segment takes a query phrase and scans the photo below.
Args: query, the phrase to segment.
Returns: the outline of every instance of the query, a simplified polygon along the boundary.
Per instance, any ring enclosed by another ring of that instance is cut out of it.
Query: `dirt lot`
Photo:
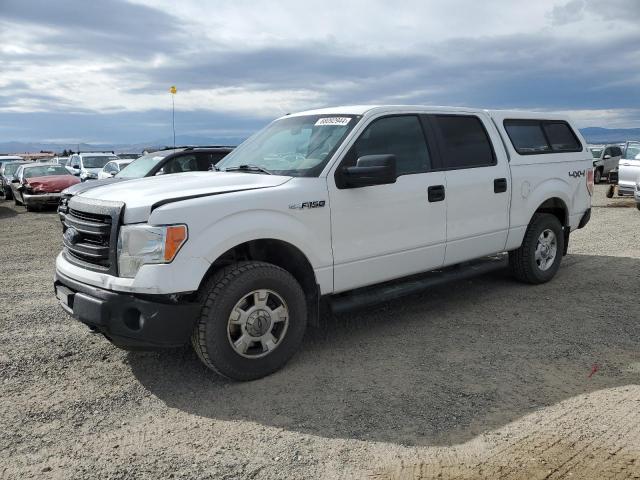
[[[572,235],[570,250],[555,281],[535,288],[514,282],[503,272],[456,283],[378,307],[334,318],[326,326],[309,332],[302,352],[281,372],[260,381],[240,384],[222,380],[203,368],[189,349],[161,352],[123,352],[65,315],[57,305],[51,286],[55,257],[61,246],[60,227],[55,213],[29,213],[7,201],[0,204],[0,479],[36,478],[245,478],[268,479],[315,478],[640,478],[640,214],[629,200],[604,198],[605,186],[598,186],[589,227]]]

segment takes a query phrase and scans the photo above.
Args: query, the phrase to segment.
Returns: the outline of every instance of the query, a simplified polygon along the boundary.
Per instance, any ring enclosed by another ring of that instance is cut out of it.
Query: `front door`
[[[445,173],[432,171],[432,156],[427,144],[422,123],[418,115],[396,115],[377,118],[372,120],[353,145],[328,180],[331,213],[332,241],[334,260],[334,291],[338,292],[440,267],[444,260],[446,229],[446,199],[432,194],[429,202],[429,187],[444,188]],[[392,154],[396,156],[398,175],[395,183],[357,188],[340,188],[340,168],[354,165],[359,157],[375,154]]]

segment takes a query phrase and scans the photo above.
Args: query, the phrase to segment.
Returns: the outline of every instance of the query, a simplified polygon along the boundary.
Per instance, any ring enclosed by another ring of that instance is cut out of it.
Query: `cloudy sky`
[[[246,136],[269,120],[287,112],[339,104],[384,103],[450,105],[566,111],[573,115],[579,126],[640,127],[640,0],[499,0],[333,1],[291,1],[99,0],[0,0],[0,140],[115,142],[139,142],[171,136],[169,86],[176,84],[176,124],[178,133],[213,137]]]

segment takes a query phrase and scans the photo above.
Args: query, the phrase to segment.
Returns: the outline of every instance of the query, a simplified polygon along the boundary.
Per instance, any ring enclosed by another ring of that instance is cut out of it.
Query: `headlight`
[[[187,225],[158,226],[140,225],[130,225],[121,227],[118,239],[117,250],[119,273],[119,277],[134,278],[142,265],[168,263],[173,260],[181,247],[186,241],[188,237]]]

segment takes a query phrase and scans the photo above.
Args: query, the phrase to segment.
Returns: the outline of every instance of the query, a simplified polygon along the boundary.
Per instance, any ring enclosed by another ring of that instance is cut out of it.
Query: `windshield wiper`
[[[229,172],[233,171],[256,172],[260,172],[268,174],[273,176],[273,173],[266,169],[257,165],[247,164],[237,166],[232,167],[228,167],[223,171]]]

